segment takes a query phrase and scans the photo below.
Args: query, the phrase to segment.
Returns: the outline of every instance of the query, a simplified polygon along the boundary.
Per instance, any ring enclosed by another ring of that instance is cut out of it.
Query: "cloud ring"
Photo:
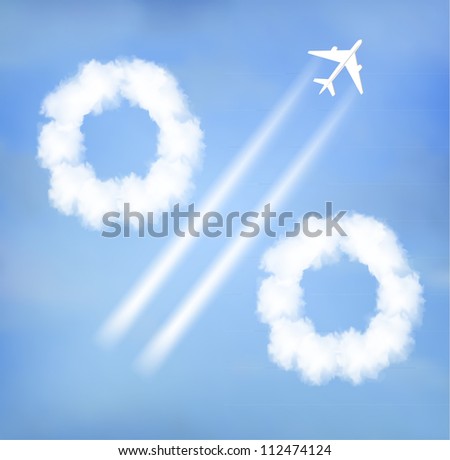
[[[367,378],[375,378],[382,369],[406,357],[413,343],[411,335],[413,326],[419,319],[423,302],[422,291],[418,276],[409,266],[404,252],[392,230],[373,218],[357,214],[343,216],[341,224],[348,236],[341,236],[309,238],[303,235],[279,241],[264,254],[261,267],[271,275],[262,281],[258,294],[258,312],[262,321],[270,326],[269,355],[273,361],[285,370],[297,370],[305,381],[312,384],[323,384],[336,377],[348,380],[357,385]],[[304,271],[310,268],[319,268],[324,264],[338,261],[342,253],[367,266],[369,271],[378,280],[376,312],[365,331],[361,332],[351,328],[341,333],[318,334],[312,322],[304,313],[304,302],[301,282]]]
[[[110,211],[121,211],[124,203],[129,202],[134,210],[142,212],[167,210],[171,204],[185,200],[185,196],[192,188],[191,178],[194,170],[200,162],[203,134],[198,121],[190,112],[183,94],[178,87],[176,80],[169,72],[153,63],[135,59],[130,61],[118,60],[102,64],[93,60],[81,67],[77,75],[63,83],[44,99],[41,112],[52,120],[42,127],[39,137],[38,157],[43,167],[47,168],[51,174],[49,196],[53,206],[66,215],[78,215],[90,228],[101,228],[103,214]],[[94,168],[84,160],[84,148],[81,128],[85,116],[90,113],[99,114],[105,109],[117,107],[122,99],[128,100],[132,106],[137,106],[147,111],[150,117],[159,127],[156,160],[151,164],[145,177],[131,173],[125,177],[100,180],[96,175]]]

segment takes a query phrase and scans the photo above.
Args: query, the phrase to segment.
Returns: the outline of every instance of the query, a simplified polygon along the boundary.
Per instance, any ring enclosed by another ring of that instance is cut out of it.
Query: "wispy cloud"
[[[392,363],[405,359],[413,343],[412,328],[419,319],[422,305],[422,289],[417,274],[409,267],[406,257],[393,231],[375,219],[358,214],[344,216],[340,223],[348,236],[307,238],[303,235],[281,240],[263,255],[261,267],[270,274],[261,284],[258,296],[258,310],[261,320],[270,326],[269,354],[272,360],[285,370],[297,370],[305,381],[314,384],[323,384],[336,377],[343,378],[357,384],[368,378],[376,378],[381,370]],[[342,253],[347,254],[350,259],[365,264],[379,283],[376,312],[365,331],[361,332],[351,328],[342,333],[318,334],[311,320],[304,315],[304,301],[301,283],[304,271],[310,268],[318,269],[325,264],[337,262]],[[321,221],[320,228],[326,224]]]

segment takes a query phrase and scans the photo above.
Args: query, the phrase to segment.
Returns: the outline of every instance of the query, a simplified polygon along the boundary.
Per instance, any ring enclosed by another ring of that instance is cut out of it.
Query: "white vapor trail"
[[[207,270],[205,275],[198,281],[185,300],[178,308],[158,334],[148,343],[136,361],[136,366],[140,371],[147,372],[155,371],[181,339],[187,330],[206,306],[207,302],[225,279],[244,252],[249,249],[250,245],[256,238],[239,238],[233,239]],[[293,162],[271,190],[260,203],[257,209],[261,211],[266,203],[271,203],[272,207],[276,208],[306,171],[308,166],[317,155],[334,130],[349,106],[350,99],[346,98],[341,104],[330,116],[313,136],[307,145],[300,150]],[[262,222],[261,217],[256,221],[260,226]]]
[[[148,268],[112,314],[106,321],[98,333],[99,341],[105,345],[112,345],[118,342],[127,332],[153,298],[161,286],[180,260],[192,245],[197,238],[187,235],[172,241],[170,245]],[[212,209],[218,209],[240,180],[258,157],[267,143],[274,135],[310,81],[313,70],[311,67],[300,75],[263,123],[242,149],[238,153],[231,164],[219,180],[213,191],[207,195],[207,199],[203,201],[199,207],[199,211],[203,213]]]

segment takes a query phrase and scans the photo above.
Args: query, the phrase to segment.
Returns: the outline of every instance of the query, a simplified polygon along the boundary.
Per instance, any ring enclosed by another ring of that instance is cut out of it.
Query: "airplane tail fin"
[[[328,89],[332,96],[335,96],[335,90],[332,82],[330,82],[326,79],[316,78],[313,80],[316,84],[317,83],[322,85],[322,88],[319,94],[321,94],[326,90],[324,89]]]

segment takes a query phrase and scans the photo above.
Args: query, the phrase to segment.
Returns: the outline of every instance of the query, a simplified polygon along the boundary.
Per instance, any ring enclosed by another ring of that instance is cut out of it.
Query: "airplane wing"
[[[354,53],[348,60],[345,65],[347,70],[355,85],[360,93],[361,94],[363,94],[362,82],[361,81],[360,75],[360,71],[363,67],[357,63],[356,55]]]
[[[343,62],[347,59],[349,54],[349,50],[339,50],[336,48],[332,48],[331,50],[315,51],[308,51],[308,55],[309,54],[325,59],[334,61],[339,63]]]

